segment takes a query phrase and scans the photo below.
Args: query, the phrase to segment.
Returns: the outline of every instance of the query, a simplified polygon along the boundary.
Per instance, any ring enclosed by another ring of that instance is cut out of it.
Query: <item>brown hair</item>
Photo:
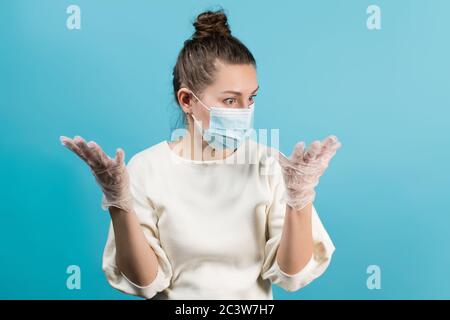
[[[185,41],[184,45],[179,54],[173,70],[173,87],[175,99],[178,105],[177,91],[182,87],[187,87],[196,93],[200,94],[205,87],[213,83],[216,69],[215,63],[217,59],[223,62],[231,64],[251,64],[256,67],[256,63],[254,57],[245,45],[231,34],[226,15],[223,9],[215,11],[206,11],[199,14],[193,24],[195,31],[191,38]],[[184,124],[186,119],[183,117]]]

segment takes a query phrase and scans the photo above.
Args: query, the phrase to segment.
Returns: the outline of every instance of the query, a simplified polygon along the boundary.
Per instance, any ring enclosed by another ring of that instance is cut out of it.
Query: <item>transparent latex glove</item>
[[[99,145],[93,141],[87,143],[81,136],[75,136],[73,140],[64,136],[60,136],[60,140],[63,145],[78,155],[81,159],[87,163],[98,184],[101,188],[106,201],[106,207],[113,206],[120,208],[127,212],[132,212],[132,199],[129,187],[129,178],[124,159],[125,153],[120,147],[116,151],[116,157],[113,159],[106,155]]]
[[[292,154],[288,159],[284,154],[280,152],[278,160],[282,169],[285,184],[286,188],[286,192],[283,197],[283,201],[288,205],[297,210],[304,208],[307,204],[314,201],[315,197],[315,188],[319,182],[320,177],[328,166],[329,162],[341,145],[336,136],[330,135],[322,141],[315,140],[311,145],[309,149],[304,150],[305,144],[303,141],[296,143]]]

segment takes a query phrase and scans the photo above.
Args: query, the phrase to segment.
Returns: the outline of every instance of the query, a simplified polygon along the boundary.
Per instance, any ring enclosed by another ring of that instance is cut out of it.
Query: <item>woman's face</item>
[[[217,70],[214,83],[206,87],[201,93],[193,92],[206,106],[211,107],[245,108],[252,104],[257,93],[258,85],[255,66],[248,64],[232,65],[219,62],[217,64]],[[189,103],[182,103],[183,112],[193,113],[196,119],[202,122],[204,129],[209,128],[209,111],[194,97],[190,95]],[[179,90],[186,90],[186,95],[191,92],[184,88]]]

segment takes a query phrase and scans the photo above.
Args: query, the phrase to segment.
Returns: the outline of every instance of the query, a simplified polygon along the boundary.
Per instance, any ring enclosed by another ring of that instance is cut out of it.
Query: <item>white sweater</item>
[[[125,293],[151,299],[273,299],[271,284],[276,284],[288,291],[295,291],[303,287],[322,274],[328,266],[335,248],[320,220],[313,205],[312,220],[314,247],[313,257],[304,268],[294,275],[285,274],[277,265],[276,254],[280,241],[284,220],[286,205],[281,200],[285,188],[280,166],[270,152],[274,150],[252,140],[248,140],[230,156],[224,160],[197,161],[180,157],[170,147],[167,141],[163,141],[134,155],[127,164],[135,210],[149,244],[154,250],[159,262],[157,276],[153,282],[144,287],[134,284],[121,273],[116,264],[116,251],[113,227],[111,223],[103,257],[103,270],[111,286]],[[102,209],[107,209],[102,196]]]

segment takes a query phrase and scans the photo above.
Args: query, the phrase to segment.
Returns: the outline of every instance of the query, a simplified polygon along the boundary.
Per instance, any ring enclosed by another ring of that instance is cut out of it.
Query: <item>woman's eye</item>
[[[230,105],[231,105],[237,100],[234,98],[228,98],[224,100],[225,104]]]
[[[253,99],[258,95],[254,95],[250,97],[249,100],[251,101],[255,100]]]

